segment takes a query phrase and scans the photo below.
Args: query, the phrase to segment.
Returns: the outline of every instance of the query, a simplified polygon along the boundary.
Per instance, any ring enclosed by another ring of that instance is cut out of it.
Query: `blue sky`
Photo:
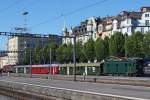
[[[68,16],[61,17],[60,19],[54,20],[54,18],[63,14],[66,13],[70,12],[77,9],[94,3],[98,1],[104,1],[102,0],[0,0],[0,31],[11,31],[15,27],[21,26],[22,27],[24,23],[24,17],[21,15],[23,11],[28,11],[29,13],[27,17],[27,25],[29,28],[31,33],[50,34],[58,34],[60,35],[64,24],[64,20],[65,18],[68,27],[74,26],[80,24],[80,21],[82,21],[89,17],[94,16],[100,16],[102,17],[107,16],[116,15],[120,12],[125,10],[130,11],[137,11],[139,10],[141,6],[150,6],[150,0],[107,0],[103,3],[94,6],[80,11]],[[6,46],[5,46],[7,38],[5,37],[0,37],[1,44],[0,46],[0,50],[6,49]],[[47,22],[43,24],[38,24],[45,21],[47,21]]]

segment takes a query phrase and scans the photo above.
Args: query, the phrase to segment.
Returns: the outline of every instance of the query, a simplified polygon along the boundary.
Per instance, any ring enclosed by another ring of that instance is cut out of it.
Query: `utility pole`
[[[42,41],[42,47],[41,45],[42,49],[42,64],[45,64],[44,53],[44,41],[43,37],[40,39],[42,39],[41,43]]]
[[[30,49],[30,76],[32,79],[32,53]]]
[[[51,49],[50,47],[49,56],[49,62],[51,65]]]
[[[50,47],[49,54],[49,65],[50,63],[49,69],[49,73],[51,76],[51,49]]]
[[[73,70],[74,74],[73,72],[74,76],[74,81],[76,81],[76,34],[74,34],[73,41],[74,41],[73,50],[73,56],[74,68],[74,72]]]

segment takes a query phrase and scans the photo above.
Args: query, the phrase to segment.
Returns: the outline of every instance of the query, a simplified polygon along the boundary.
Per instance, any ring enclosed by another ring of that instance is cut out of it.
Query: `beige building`
[[[0,59],[0,68],[3,68],[3,66],[8,65],[8,56],[1,56]]]
[[[11,37],[8,41],[8,52],[9,50],[8,57],[9,59],[8,60],[9,64],[15,64],[20,63],[18,64],[22,63],[23,59],[24,59],[24,55],[26,50],[33,50],[36,46],[40,46],[41,48],[45,46],[44,45],[52,43],[57,43],[58,45],[61,44],[61,38],[60,38],[56,35],[57,36],[47,37],[40,38],[42,37],[37,37],[35,38],[33,34],[29,34],[32,36],[30,37]]]

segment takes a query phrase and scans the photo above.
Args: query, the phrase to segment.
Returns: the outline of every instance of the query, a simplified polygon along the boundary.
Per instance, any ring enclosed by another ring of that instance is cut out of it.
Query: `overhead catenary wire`
[[[109,0],[101,0],[103,1],[98,1],[96,2],[83,7],[78,8],[69,12],[62,14],[59,15],[51,19],[49,19],[39,23],[32,26],[31,27],[32,29],[44,24],[48,23],[49,22],[55,21],[65,16],[69,16],[76,13],[81,11],[92,7],[103,3]]]
[[[0,13],[1,13],[11,8],[17,4],[21,2],[21,0],[16,0],[16,1],[4,8],[0,9]]]
[[[25,7],[25,6],[19,9],[21,10],[16,13],[19,13],[23,11],[28,11],[27,8],[29,9],[30,7],[30,9],[34,7],[39,1],[39,0],[38,1],[37,3],[37,0],[34,0],[31,2],[30,3],[32,6]]]

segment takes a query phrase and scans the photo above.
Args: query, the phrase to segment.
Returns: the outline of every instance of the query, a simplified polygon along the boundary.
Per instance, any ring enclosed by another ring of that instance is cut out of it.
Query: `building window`
[[[141,32],[144,33],[144,28],[141,28]]]
[[[94,35],[94,38],[96,38],[96,32]]]
[[[145,14],[145,17],[149,17],[149,14]]]
[[[129,19],[127,19],[127,24],[129,24]]]
[[[129,32],[129,27],[127,27],[127,32]]]
[[[148,26],[150,25],[149,22],[149,20],[145,20],[145,25]]]

